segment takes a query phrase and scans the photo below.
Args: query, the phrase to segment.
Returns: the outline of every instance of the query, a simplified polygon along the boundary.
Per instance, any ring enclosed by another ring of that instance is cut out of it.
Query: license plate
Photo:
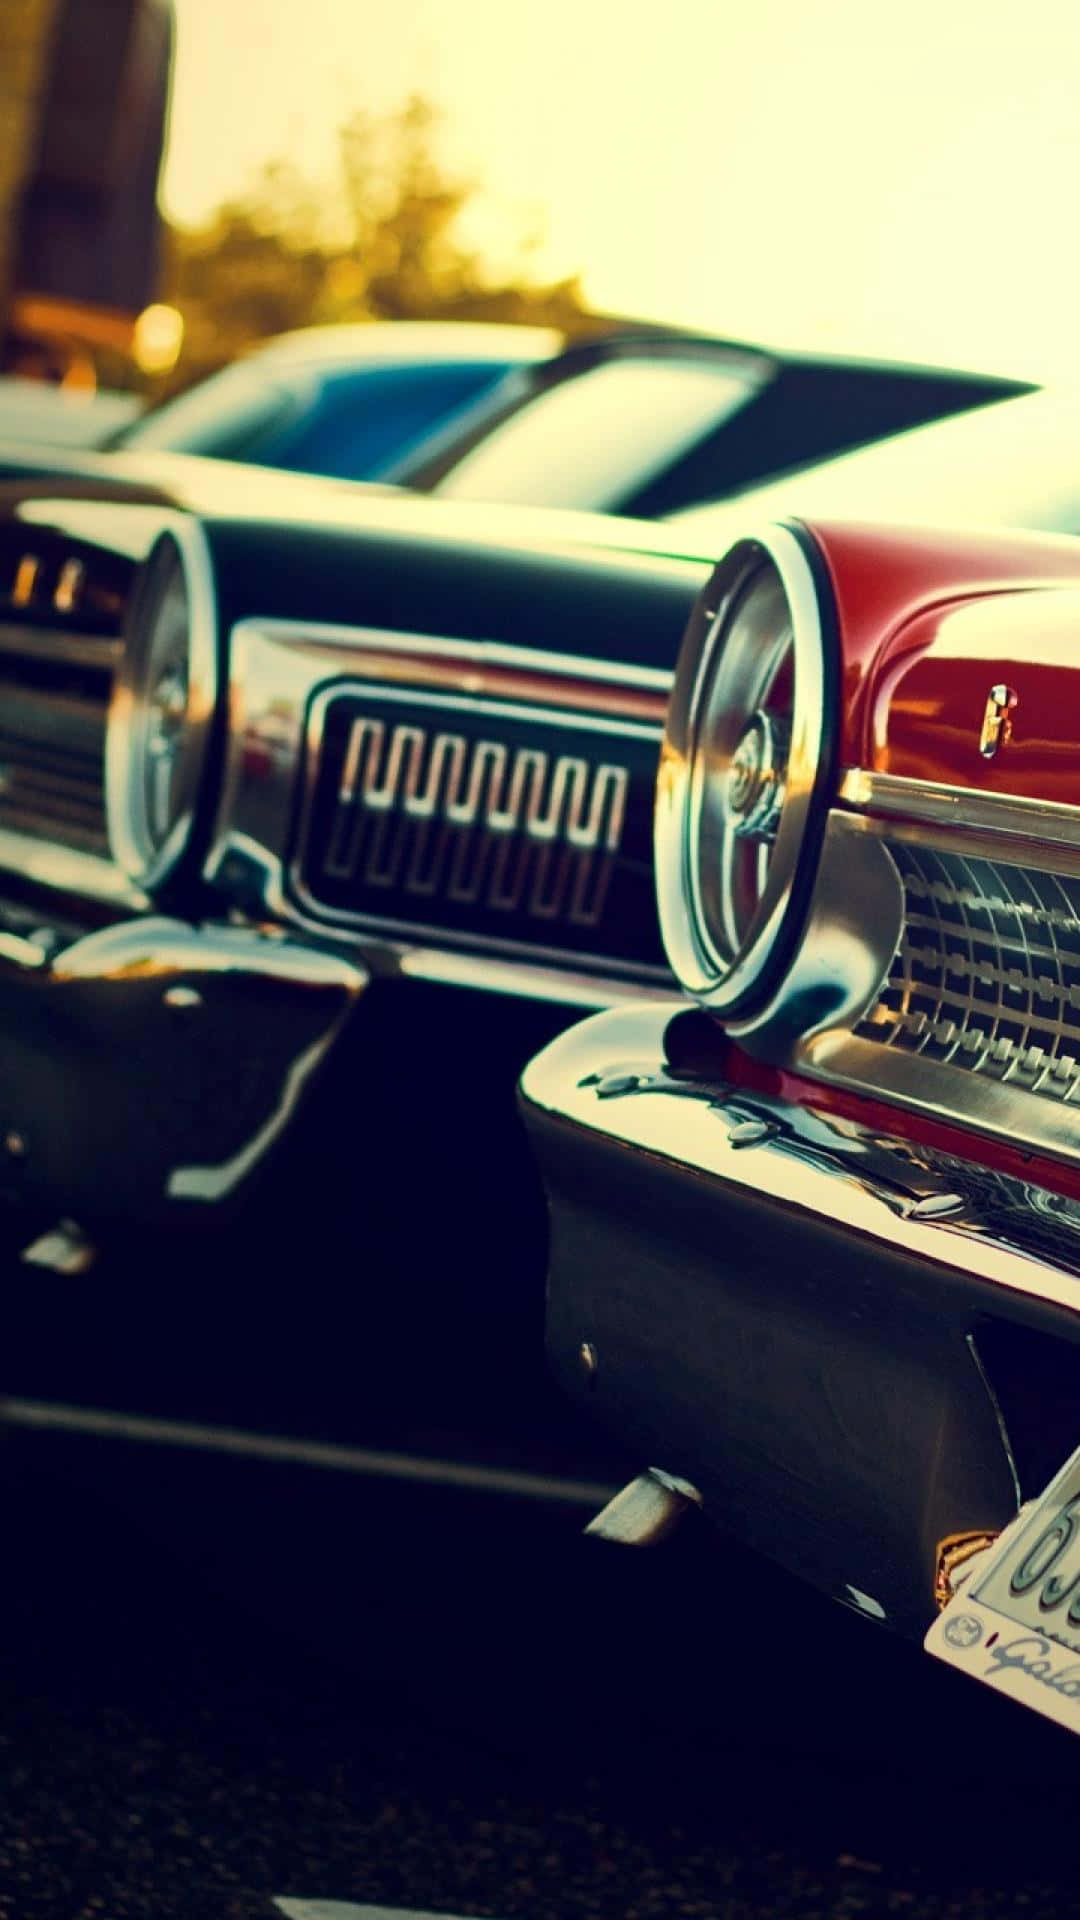
[[[1017,1701],[1080,1733],[1080,1449],[1076,1450],[1048,1487],[1005,1531],[977,1570],[937,1617],[924,1642],[929,1652]]]

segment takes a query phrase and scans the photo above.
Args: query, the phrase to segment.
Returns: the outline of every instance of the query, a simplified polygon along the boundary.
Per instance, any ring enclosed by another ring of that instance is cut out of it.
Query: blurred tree
[[[396,319],[482,319],[553,325],[572,335],[595,330],[607,323],[588,312],[577,277],[545,284],[530,269],[539,240],[534,217],[525,222],[508,266],[494,276],[459,237],[458,221],[478,193],[477,183],[450,176],[438,156],[439,111],[419,95],[385,118],[355,113],[340,130],[340,181],[330,198],[284,160],[268,164],[247,196],[225,203],[201,229],[173,229],[169,236],[165,298],[180,308],[185,320],[185,348],[168,385],[175,389],[226,363],[247,345],[276,333],[314,323]]]

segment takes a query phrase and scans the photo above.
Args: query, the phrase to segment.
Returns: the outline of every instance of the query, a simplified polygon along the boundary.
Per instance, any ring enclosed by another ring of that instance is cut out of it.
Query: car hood
[[[52,491],[132,504],[171,505],[183,510],[246,518],[346,526],[360,522],[371,528],[382,516],[388,525],[399,529],[413,517],[418,530],[431,529],[433,514],[460,540],[600,548],[676,559],[711,560],[717,557],[706,525],[701,532],[668,524],[556,509],[477,505],[438,500],[382,484],[332,480],[180,453],[135,453],[79,454],[0,443],[0,492],[45,495]]]

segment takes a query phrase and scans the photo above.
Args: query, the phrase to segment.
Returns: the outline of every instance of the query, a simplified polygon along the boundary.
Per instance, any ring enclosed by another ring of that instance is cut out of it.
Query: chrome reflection
[[[149,899],[114,862],[48,841],[0,827],[0,868],[16,873],[36,885],[56,892],[102,901],[120,909],[136,912],[148,908]]]
[[[790,963],[770,997],[752,1019],[729,1018],[725,1024],[749,1049],[788,1065],[803,1058],[811,1039],[820,1032],[850,1029],[875,1001],[888,975],[903,927],[904,895],[901,879],[884,843],[837,809],[826,820],[817,874],[804,929]]]
[[[396,972],[589,1008],[651,992],[644,971],[623,976],[603,962],[555,951],[548,935],[534,943],[450,940],[436,918],[426,926],[330,913],[300,879],[305,830],[312,803],[314,766],[324,712],[335,688],[360,682],[378,688],[381,698],[413,699],[431,706],[434,717],[501,701],[558,725],[657,740],[671,680],[667,671],[494,643],[258,618],[238,622],[231,635],[228,758],[206,878],[241,910],[325,936],[331,921],[335,939],[360,948],[365,964],[380,972]],[[337,852],[360,858],[356,834],[362,813],[376,814],[386,771],[386,748],[365,735],[358,738],[357,787],[343,796]],[[600,854],[619,833],[620,770],[614,766],[600,794]],[[406,786],[412,742],[400,737],[395,765]],[[589,833],[595,794],[576,816],[580,829]],[[581,772],[567,766],[563,774],[573,802]],[[656,990],[670,1000],[662,969],[655,969]],[[402,794],[415,814],[426,793]],[[449,736],[443,757],[452,762],[455,742]],[[529,766],[519,766],[527,788]]]
[[[668,957],[682,986],[713,1011],[738,1016],[754,1011],[786,959],[785,945],[796,929],[818,848],[809,838],[813,803],[824,790],[829,722],[825,644],[816,583],[799,538],[787,528],[773,527],[739,542],[720,564],[697,605],[677,664],[658,781],[655,822],[656,883],[661,925]]]
[[[131,598],[122,652],[109,707],[105,753],[105,795],[110,849],[119,864],[139,886],[152,890],[187,852],[200,800],[218,694],[218,654],[216,602],[210,553],[200,524],[189,516],[174,514],[145,561]]]
[[[257,1167],[285,1130],[369,978],[363,967],[268,930],[216,924],[196,926],[155,915],[115,924],[85,936],[30,973],[0,972],[0,998],[7,994],[8,1017],[0,1019],[0,1055],[9,1113],[30,1144],[24,1160],[28,1189],[48,1196],[80,1219],[105,1209],[136,1217],[163,1212],[178,1201],[208,1205],[227,1199]],[[65,1042],[42,1060],[42,1038],[60,1032]]]
[[[716,1078],[673,1070],[666,1059],[664,1011],[645,1007],[602,1013],[557,1039],[527,1067],[522,1080],[522,1094],[532,1105],[584,1129],[832,1223],[838,1221],[873,1243],[953,1269],[1013,1293],[1028,1295],[1080,1314],[1080,1202],[1045,1194],[1044,1189],[872,1130],[859,1123],[739,1089]],[[739,1135],[751,1123],[753,1140]]]
[[[1075,850],[1080,848],[1080,807],[972,787],[964,788],[865,769],[847,769],[840,778],[839,798],[845,804],[873,816],[953,828],[962,833],[1012,837]]]

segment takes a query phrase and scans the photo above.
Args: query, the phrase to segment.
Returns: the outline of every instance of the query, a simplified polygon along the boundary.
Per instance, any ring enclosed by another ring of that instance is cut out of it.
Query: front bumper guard
[[[604,1013],[559,1038],[531,1063],[522,1080],[523,1111],[550,1191],[552,1235],[547,1334],[550,1357],[563,1384],[646,1459],[700,1488],[706,1509],[729,1531],[871,1616],[921,1635],[932,1615],[942,1543],[959,1533],[996,1534],[1080,1437],[1080,1202],[836,1116],[670,1067],[664,1049],[669,1013],[648,1007]]]

